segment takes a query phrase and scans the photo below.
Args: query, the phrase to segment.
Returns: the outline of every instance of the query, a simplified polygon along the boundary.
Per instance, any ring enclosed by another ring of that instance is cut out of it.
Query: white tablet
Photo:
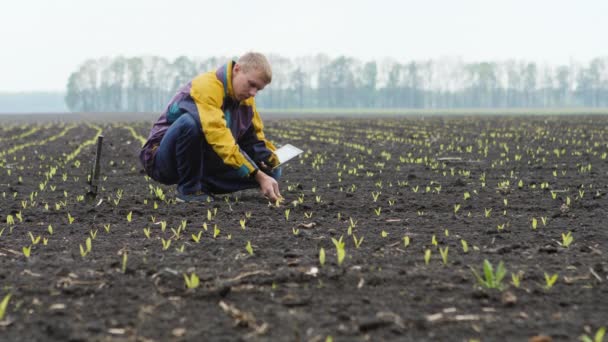
[[[277,165],[277,167],[282,165],[293,158],[304,152],[302,150],[290,144],[285,144],[279,148],[275,151],[274,152],[277,156],[279,161],[279,165]]]

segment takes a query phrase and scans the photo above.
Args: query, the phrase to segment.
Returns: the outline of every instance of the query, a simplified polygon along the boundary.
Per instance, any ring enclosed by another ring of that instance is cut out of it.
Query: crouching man
[[[213,200],[213,194],[229,193],[258,186],[264,196],[272,201],[281,199],[278,182],[282,170],[276,167],[279,162],[274,152],[276,148],[264,135],[262,121],[257,111],[254,98],[256,94],[271,82],[272,74],[270,65],[264,55],[251,52],[240,57],[237,62],[231,61],[214,71],[201,74],[180,89],[154,124],[149,136],[140,153],[140,159],[147,174],[160,183],[177,185],[177,202],[205,202]]]

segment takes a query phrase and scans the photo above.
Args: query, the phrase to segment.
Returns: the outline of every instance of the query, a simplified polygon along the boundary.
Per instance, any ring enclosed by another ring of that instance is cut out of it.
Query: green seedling
[[[194,289],[200,286],[200,280],[198,276],[194,273],[193,273],[189,276],[186,274],[183,275],[184,277],[185,282],[187,290],[188,289]]]
[[[376,216],[380,216],[382,208],[380,207],[376,208],[378,209],[374,209],[374,211],[376,215]]]
[[[110,232],[110,228],[111,224],[104,224],[104,230],[107,232],[105,233],[109,233]]]
[[[180,253],[183,253],[185,248],[185,245],[183,244],[178,248],[176,248],[176,251]]]
[[[177,230],[173,228],[171,228],[172,234],[173,232],[172,238],[176,239],[174,240],[179,240],[181,236],[181,226],[177,228]]]
[[[75,218],[70,215],[72,214],[68,213],[67,216],[68,216],[68,220],[69,224],[72,224],[74,222]]]
[[[320,195],[316,195],[315,198],[316,203],[320,203],[321,201],[321,197]]]
[[[45,237],[45,238],[42,239],[43,244],[45,247],[48,243],[48,241],[49,239]]]
[[[468,253],[469,249],[467,241],[466,241],[463,239],[461,239],[461,243],[462,247],[464,253]]]
[[[181,220],[181,225],[180,223],[181,230],[185,232],[186,230],[187,224],[187,220]]]
[[[37,245],[40,241],[41,240],[41,236],[34,237],[34,235],[30,232],[29,231],[29,235],[33,245]]]
[[[444,231],[444,235],[447,237],[449,237],[449,233],[448,229],[445,229]]]
[[[535,230],[537,229],[537,219],[533,217],[532,220],[532,229]]]
[[[512,279],[511,283],[514,287],[518,288],[520,287],[522,275],[523,275],[521,271],[517,273],[511,273],[511,279]]]
[[[253,249],[250,241],[247,241],[246,250],[247,251],[249,255],[253,255]]]
[[[454,209],[453,207],[454,214],[458,214],[457,213],[459,210],[461,206],[460,204],[454,204]]]
[[[556,282],[558,278],[558,274],[549,275],[549,274],[545,272],[544,274],[545,280],[545,284],[544,288],[547,290],[549,290],[553,287]]]
[[[438,246],[438,243],[435,235],[433,233],[432,237],[431,242],[433,246]]]
[[[384,239],[385,238],[389,235],[388,234],[386,231],[382,230],[381,235]]]
[[[124,275],[126,273],[128,257],[128,253],[125,251],[123,253],[122,261],[122,265],[121,270]]]
[[[242,229],[245,230],[246,226],[245,227],[246,221],[246,219],[240,219],[239,222]]]
[[[442,258],[443,264],[446,265],[447,265],[448,261],[448,253],[449,247],[446,246],[445,249],[443,249],[440,247],[439,246],[439,251]]]
[[[290,220],[289,219],[290,210],[291,209],[287,208],[284,213],[286,221]]]
[[[0,237],[1,237],[5,229],[6,228],[2,228],[0,231]]]
[[[379,196],[382,193],[379,191],[375,192],[370,193],[372,194],[373,202],[377,202],[377,200]]]
[[[53,229],[52,225],[49,224],[47,228],[48,233],[51,235],[53,234]]]
[[[389,199],[388,202],[389,206],[393,206],[394,205],[396,201],[394,200]]]
[[[160,223],[161,227],[161,231],[164,232],[165,232],[167,226],[167,222],[165,221],[161,221]]]
[[[428,265],[430,261],[431,256],[431,252],[432,253],[430,249],[426,249],[424,253],[424,260],[426,265]]]
[[[11,226],[15,224],[14,218],[13,215],[9,214],[10,215],[7,215],[6,219],[7,225],[11,225]]]
[[[605,327],[600,327],[596,333],[593,338],[590,337],[586,335],[587,334],[581,336],[580,339],[583,342],[603,342],[606,329]],[[1,311],[0,313],[0,321],[1,319]]]
[[[90,230],[90,237],[94,240],[96,238],[98,230],[96,229],[97,230],[92,231],[94,230]]]
[[[171,245],[171,241],[170,239],[166,240],[163,238],[161,238],[161,241],[163,246],[163,250],[167,250],[170,246]]]
[[[463,197],[465,201],[469,199],[471,197],[469,192],[464,192]]]
[[[502,261],[498,265],[498,266],[495,272],[491,263],[486,259],[483,264],[484,279],[481,277],[474,268],[470,267],[474,275],[477,280],[479,285],[487,288],[496,289],[502,290],[503,286],[502,281],[506,273],[506,270]]]
[[[319,262],[321,266],[324,266],[325,262],[325,252],[324,248],[321,248],[319,252]]]
[[[570,231],[569,232],[565,234],[563,233],[561,234],[562,240],[562,242],[557,242],[559,245],[565,248],[568,248],[571,244],[573,242],[573,238]]]
[[[363,235],[361,238],[357,239],[357,238],[354,234],[352,235],[355,245],[355,247],[358,249],[362,243],[364,238]]]
[[[203,232],[202,230],[197,233],[199,234],[191,234],[192,241],[193,240],[195,243],[199,243]]]
[[[404,236],[403,239],[404,244],[404,248],[407,248],[409,246],[410,242],[410,237],[408,236]]]
[[[132,220],[132,211],[130,211],[127,215],[126,217],[127,221],[127,222],[131,222]]]
[[[300,230],[296,228],[292,228],[292,231],[293,235],[298,236],[300,232]]]
[[[0,301],[0,320],[1,322],[4,318],[6,314],[7,307],[11,297],[11,295],[9,292],[3,299],[1,303]]]
[[[305,218],[310,219],[312,217],[313,213],[314,212],[304,212],[304,214]]]
[[[545,216],[543,217],[541,217],[541,221],[544,227],[545,226],[546,226],[547,221],[547,217]]]
[[[219,237],[220,231],[220,230],[217,225],[218,224],[214,224],[214,231],[213,236],[214,240],[218,235]]]
[[[27,258],[29,258],[31,253],[31,247],[33,246],[29,245],[31,246],[25,247],[26,246],[22,247],[22,249],[23,255]]]
[[[245,216],[247,219],[251,218],[252,214],[252,213],[251,211],[247,211],[246,213],[245,211]]]
[[[332,241],[336,249],[337,259],[338,265],[341,265],[344,259],[346,254],[345,251],[345,242],[343,242],[343,237],[342,235],[338,241],[334,238],[332,238]]]
[[[211,221],[213,217],[212,214],[212,213],[208,208],[207,213],[207,221]]]

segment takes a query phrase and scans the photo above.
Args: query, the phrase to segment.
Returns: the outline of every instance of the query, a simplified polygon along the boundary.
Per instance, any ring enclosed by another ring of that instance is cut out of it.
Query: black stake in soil
[[[97,195],[98,182],[100,170],[100,165],[101,151],[103,139],[103,135],[99,135],[97,139],[97,145],[95,157],[93,166],[90,174],[88,184],[89,182],[89,190],[86,195],[88,200],[94,200]]]

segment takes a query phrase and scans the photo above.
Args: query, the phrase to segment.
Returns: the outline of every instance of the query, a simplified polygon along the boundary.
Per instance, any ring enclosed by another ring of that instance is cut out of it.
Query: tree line
[[[260,108],[437,108],[604,107],[608,107],[608,57],[593,59],[586,64],[573,61],[566,65],[550,65],[527,61],[511,60],[488,62],[468,62],[455,58],[418,61],[399,61],[387,58],[379,61],[363,61],[345,56],[333,58],[321,54],[291,59],[275,55],[268,56],[273,69],[273,82],[255,97]],[[162,57],[124,57],[89,59],[69,76],[65,99],[67,107],[72,111],[120,112],[156,112],[161,111],[177,89],[201,72],[213,70],[227,61],[230,57],[214,57],[203,59],[193,59],[181,56],[172,61]]]

